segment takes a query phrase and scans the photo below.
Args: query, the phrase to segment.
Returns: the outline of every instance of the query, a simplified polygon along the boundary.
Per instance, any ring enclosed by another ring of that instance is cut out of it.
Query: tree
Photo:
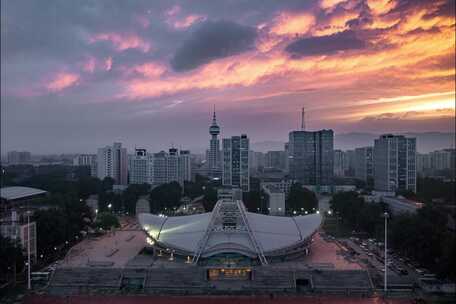
[[[33,218],[36,223],[37,235],[37,248],[42,252],[47,252],[52,251],[53,248],[65,242],[66,240],[66,234],[68,222],[66,220],[64,212],[60,209],[54,208],[44,210],[39,210],[34,213]]]
[[[342,221],[345,225],[354,230],[367,233],[370,236],[374,236],[381,239],[383,236],[381,227],[383,226],[382,215],[385,209],[384,204],[377,204],[365,203],[364,198],[354,191],[350,191],[348,192],[339,192],[334,194],[330,202],[331,209],[339,216],[342,218]]]
[[[0,234],[0,274],[6,274],[16,271],[16,273],[21,272],[23,268],[25,259],[23,253],[20,243],[17,240],[16,242],[9,238],[5,238]]]
[[[114,183],[114,179],[113,179],[110,177],[105,177],[102,182],[102,191],[104,192],[108,191],[112,191]]]
[[[216,188],[212,187],[208,186],[210,187],[205,188],[204,193],[204,198],[203,203],[205,211],[208,212],[212,211],[217,201],[217,199],[218,197]]]
[[[103,190],[102,189],[102,182],[97,178],[88,176],[84,176],[79,178],[76,182],[76,186],[78,190],[78,194],[80,198],[86,199],[89,195],[98,193]]]
[[[108,212],[102,212],[97,215],[96,224],[97,227],[102,229],[107,230],[111,229],[112,227],[116,228],[120,227],[120,224],[117,217],[113,214]]]
[[[149,194],[150,189],[150,185],[148,184],[133,184],[128,186],[126,190],[121,195],[122,199],[123,209],[130,214],[135,214],[136,210],[136,203],[140,196],[147,195]]]
[[[426,202],[432,202],[433,199],[442,199],[447,202],[455,202],[455,194],[456,190],[455,185],[456,185],[455,181],[445,181],[438,179],[426,177],[427,178],[417,178],[417,196],[419,200]]]
[[[78,235],[81,231],[85,230],[87,226],[91,223],[92,219],[92,213],[90,209],[87,205],[84,200],[80,201],[78,197],[70,194],[71,195],[65,195],[60,208],[61,208],[64,214],[67,224],[66,235],[67,239],[71,239]]]
[[[309,190],[305,188],[299,183],[293,183],[291,186],[290,191],[286,200],[286,206],[287,212],[291,212],[294,210],[301,210],[301,208],[309,212],[318,207],[318,200],[314,192]]]
[[[156,213],[159,212],[163,212],[165,209],[170,210],[179,206],[182,192],[181,186],[176,182],[170,182],[172,183],[167,183],[156,187],[150,192],[151,206],[151,211]]]
[[[184,182],[184,195],[189,197],[192,199],[193,199],[204,194],[204,188],[206,187],[206,183],[197,182],[185,181]]]
[[[248,191],[250,192],[243,193],[243,201],[248,211],[253,212],[258,212],[258,209],[263,209],[262,198],[263,196],[263,198],[267,195],[262,191]]]
[[[456,272],[451,266],[454,266],[454,257],[455,249],[454,247],[455,243],[454,234],[447,229],[447,214],[444,210],[432,205],[428,205],[418,210],[416,214],[401,214],[392,218],[389,234],[391,235],[391,244],[394,249],[415,260],[426,267],[436,272],[441,276],[455,278]]]

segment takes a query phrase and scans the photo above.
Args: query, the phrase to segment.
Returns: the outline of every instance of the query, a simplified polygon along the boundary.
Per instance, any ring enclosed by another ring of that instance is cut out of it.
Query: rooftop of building
[[[12,186],[10,187],[4,187],[0,189],[0,196],[1,198],[9,201],[14,200],[29,198],[35,196],[42,195],[47,193],[47,191],[40,189],[28,187],[18,186]]]
[[[283,193],[283,190],[282,190],[278,187],[271,184],[266,184],[262,187],[267,188],[268,191],[272,193]]]
[[[393,201],[402,203],[407,204],[418,207],[419,208],[423,206],[423,204],[424,203],[420,202],[405,198],[406,197],[398,196],[393,197],[391,196],[385,196],[384,198],[388,201]]]
[[[289,248],[293,248],[307,242],[320,226],[322,219],[321,214],[312,214],[304,216],[289,217],[273,216],[247,212],[241,200],[220,199],[212,212],[194,215],[173,217],[166,217],[149,214],[139,214],[138,217],[141,225],[151,239],[165,247],[179,250],[189,254],[201,250],[203,256],[209,256],[216,253],[225,251],[236,252],[249,256],[255,256],[258,250],[255,243],[259,245],[266,255],[274,255],[279,251],[287,252]],[[206,241],[203,249],[199,249],[198,244],[204,237]],[[224,225],[227,221],[233,224],[229,226]]]

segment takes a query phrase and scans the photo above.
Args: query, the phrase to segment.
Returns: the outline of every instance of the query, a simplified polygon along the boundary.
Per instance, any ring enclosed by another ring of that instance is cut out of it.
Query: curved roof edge
[[[40,189],[30,187],[16,186],[9,186],[11,187],[6,187],[0,188],[0,197],[3,199],[8,200],[12,200],[21,199],[37,195],[39,195],[47,193],[47,191]]]

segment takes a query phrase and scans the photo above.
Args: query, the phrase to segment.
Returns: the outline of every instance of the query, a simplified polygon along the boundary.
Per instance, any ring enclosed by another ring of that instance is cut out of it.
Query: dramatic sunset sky
[[[357,132],[454,132],[455,95],[455,1],[402,0],[234,1],[41,1],[1,0],[1,136],[2,152],[13,149],[25,149],[34,152],[93,152],[98,147],[120,140],[130,149],[136,145],[155,150],[167,148],[173,143],[179,147],[206,147],[209,138],[208,129],[214,104],[224,137],[246,132],[253,142],[269,140],[285,141],[289,131],[299,125],[300,107],[306,106],[308,129],[332,128],[336,133]]]

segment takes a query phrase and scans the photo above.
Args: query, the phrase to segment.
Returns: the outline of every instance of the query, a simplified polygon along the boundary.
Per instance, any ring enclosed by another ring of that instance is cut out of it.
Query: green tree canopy
[[[150,193],[151,205],[151,211],[155,213],[162,212],[166,209],[170,210],[179,206],[182,193],[182,189],[178,182],[172,182],[168,183],[155,187]]]
[[[117,217],[113,214],[108,212],[101,212],[103,213],[98,213],[96,220],[96,226],[105,230],[109,230],[113,227],[117,228],[120,227],[120,224]]]
[[[57,246],[63,243],[67,240],[67,229],[68,222],[62,209],[52,208],[47,210],[39,210],[34,213],[34,221],[36,222],[37,234],[37,247],[40,252],[47,252],[52,251],[53,247]]]
[[[299,183],[293,183],[291,186],[290,191],[286,200],[286,208],[289,213],[295,210],[301,210],[301,208],[307,211],[312,212],[313,208],[317,209],[318,205],[318,200],[314,192],[309,190],[305,188]]]

